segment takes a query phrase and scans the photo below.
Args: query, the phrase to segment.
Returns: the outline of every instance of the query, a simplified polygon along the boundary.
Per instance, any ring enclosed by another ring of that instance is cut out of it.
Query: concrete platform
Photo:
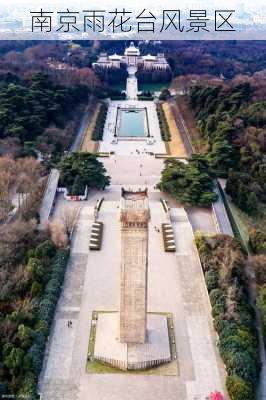
[[[167,321],[167,317],[161,314],[148,313],[147,318],[147,335],[145,344],[132,344],[120,343],[118,335],[119,331],[119,312],[99,312],[98,315],[94,353],[94,359],[98,360],[124,370],[133,370],[150,368],[171,361],[171,352],[170,347]]]

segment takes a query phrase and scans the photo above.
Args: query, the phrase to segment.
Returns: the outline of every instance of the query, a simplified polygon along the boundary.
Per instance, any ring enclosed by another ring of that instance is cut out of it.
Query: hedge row
[[[19,393],[20,396],[24,396],[32,400],[38,399],[37,390],[38,378],[42,368],[43,361],[45,350],[45,344],[49,333],[55,310],[60,294],[69,255],[69,250],[59,250],[53,260],[51,273],[41,298],[36,304],[36,311],[38,323],[33,334],[33,343],[27,354],[28,360],[28,372],[25,377],[24,384]]]
[[[126,95],[123,91],[123,93],[119,93],[113,94],[110,95],[110,99],[114,101],[125,100],[126,100]]]
[[[100,108],[96,121],[94,129],[92,135],[92,140],[99,141],[97,140],[102,140],[103,136],[105,122],[107,113],[108,107],[105,103],[100,104]]]
[[[159,102],[157,105],[157,114],[159,122],[162,140],[167,142],[171,140],[171,136],[167,120],[166,119],[164,111],[161,104]]]
[[[153,97],[146,96],[142,95],[138,95],[138,100],[141,101],[153,101]]]
[[[237,259],[240,253],[234,249],[228,251],[228,247],[220,245],[219,240],[223,240],[223,235],[215,237],[217,241],[214,246],[215,256],[211,251],[211,247],[208,243],[208,239],[201,237],[196,239],[196,242],[201,260],[212,309],[212,314],[215,328],[219,336],[218,348],[225,365],[227,373],[226,386],[231,400],[254,400],[258,378],[260,370],[260,363],[257,333],[255,325],[255,311],[249,303],[248,298],[243,285],[243,277],[239,272],[243,267],[241,258]],[[231,259],[231,254],[236,256],[235,266],[227,272],[224,265],[218,264],[218,260],[225,252]],[[236,240],[232,239],[234,246],[237,246]],[[225,279],[225,273],[228,273]],[[219,255],[216,259],[216,254]]]
[[[153,94],[149,91],[143,91],[139,94],[138,95],[138,100],[147,101],[152,101],[154,98]]]

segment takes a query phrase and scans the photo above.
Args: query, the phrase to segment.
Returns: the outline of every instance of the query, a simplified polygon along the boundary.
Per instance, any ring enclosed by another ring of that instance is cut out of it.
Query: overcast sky
[[[70,6],[75,6],[75,8],[89,8],[97,6],[98,10],[100,7],[111,8],[119,7],[122,8],[140,8],[159,9],[168,7],[175,8],[184,8],[184,6],[191,8],[200,5],[209,8],[225,7],[230,8],[234,7],[237,8],[243,5],[245,9],[265,8],[265,0],[186,0],[164,0],[163,3],[159,0],[87,0],[1,0],[1,9],[5,6],[9,8],[11,6],[25,6],[25,8],[32,7],[46,7],[51,4],[55,7],[61,6],[65,7]]]

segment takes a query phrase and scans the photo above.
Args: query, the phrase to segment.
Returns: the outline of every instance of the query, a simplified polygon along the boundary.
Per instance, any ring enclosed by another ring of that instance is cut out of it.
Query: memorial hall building
[[[101,52],[96,63],[93,63],[93,67],[108,68],[120,68],[123,63],[128,66],[139,67],[149,70],[165,70],[169,68],[168,64],[163,53],[159,53],[155,56],[149,54],[144,56],[140,55],[140,51],[138,47],[136,47],[132,41],[129,47],[125,49],[124,55],[112,54],[114,55],[109,55],[105,52]]]

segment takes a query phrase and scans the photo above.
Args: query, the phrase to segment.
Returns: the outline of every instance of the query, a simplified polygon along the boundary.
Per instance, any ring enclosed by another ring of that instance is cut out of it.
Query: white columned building
[[[169,68],[169,64],[167,62],[163,53],[157,53],[157,55],[141,55],[139,48],[135,46],[133,42],[131,42],[129,47],[125,49],[124,55],[119,55],[117,54],[109,55],[105,52],[100,53],[97,62],[93,63],[93,69],[102,68],[104,69],[109,68],[121,68],[123,64],[125,65],[138,68],[138,67],[142,68],[146,70],[165,70]]]

